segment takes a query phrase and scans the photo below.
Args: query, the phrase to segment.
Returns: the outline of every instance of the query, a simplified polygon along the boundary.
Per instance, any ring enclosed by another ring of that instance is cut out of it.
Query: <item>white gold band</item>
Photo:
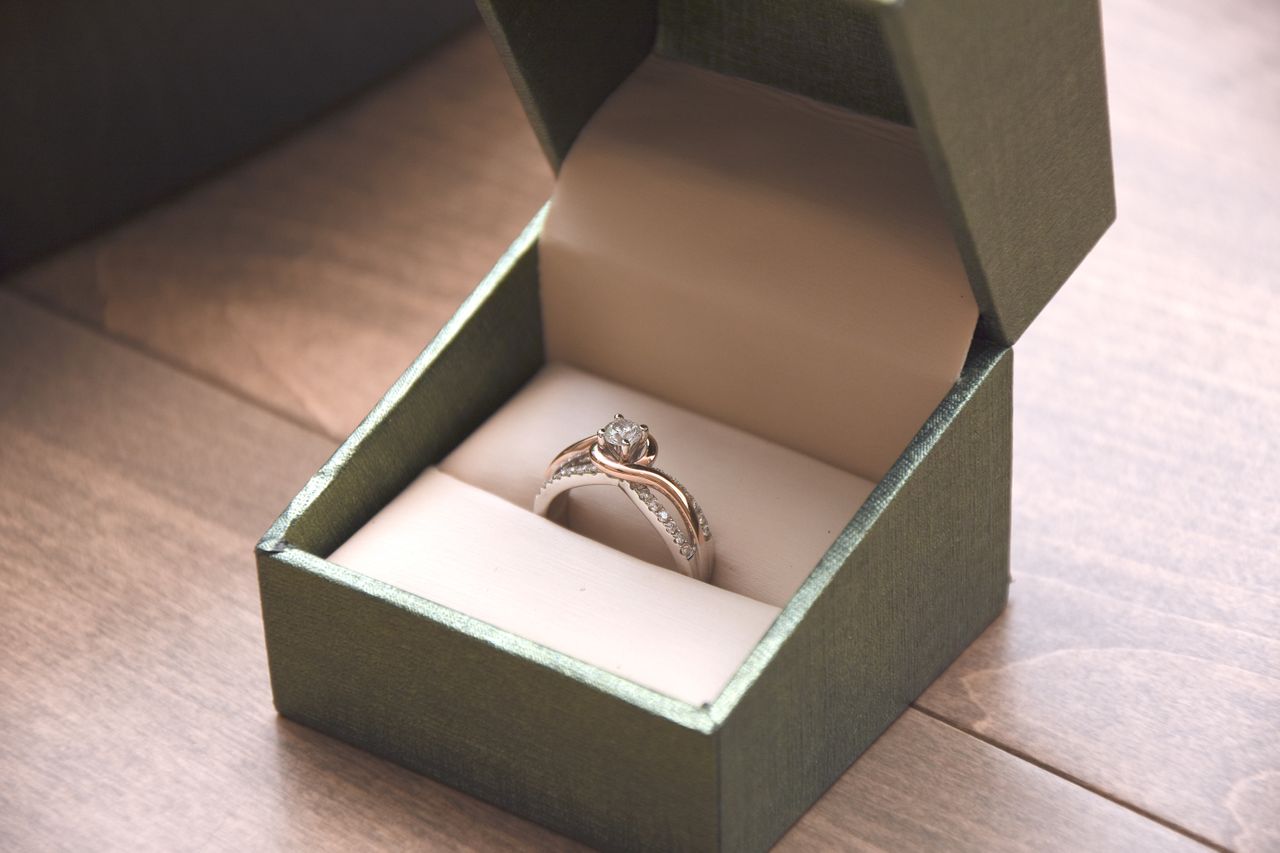
[[[678,481],[652,465],[657,453],[657,443],[646,426],[632,422],[619,415],[595,435],[576,442],[557,454],[546,469],[546,481],[535,498],[534,509],[538,515],[549,516],[558,498],[574,488],[591,485],[613,485],[620,488],[664,538],[677,570],[698,580],[709,581],[714,570],[714,541],[705,514],[695,499]]]

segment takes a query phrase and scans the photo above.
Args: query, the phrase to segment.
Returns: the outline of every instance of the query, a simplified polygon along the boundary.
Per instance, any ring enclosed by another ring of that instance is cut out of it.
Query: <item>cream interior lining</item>
[[[872,489],[873,483],[776,444],[563,364],[549,364],[438,466],[429,469],[332,555],[331,560],[696,705],[713,700]],[[571,532],[529,511],[548,461],[569,439],[592,434],[615,409],[644,415],[660,442],[661,463],[693,491],[708,514],[717,542],[717,568],[713,584],[699,583],[669,570],[670,557],[656,532],[614,486],[582,488],[568,495]]]
[[[914,130],[669,60],[650,58],[599,109],[564,161],[538,252],[548,360],[571,363],[874,480],[881,478],[956,380],[976,327],[978,309]]]
[[[750,83],[652,57],[615,92],[581,133],[562,168],[539,249],[540,285],[549,364],[440,465],[428,471],[333,554],[330,559],[695,705],[712,701],[871,490],[956,380],[978,316],[963,269],[913,132]],[[667,550],[623,495],[608,487],[578,490],[570,503],[571,533],[529,512],[545,464],[558,449],[595,430],[618,411],[650,424],[661,443],[660,464],[681,479],[705,507],[718,543],[715,585],[698,584],[667,570]]]

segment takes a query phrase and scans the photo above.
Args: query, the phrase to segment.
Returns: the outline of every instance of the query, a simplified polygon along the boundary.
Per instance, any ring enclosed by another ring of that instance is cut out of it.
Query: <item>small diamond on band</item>
[[[658,452],[658,443],[647,426],[618,414],[593,435],[574,443],[557,455],[547,470],[546,481],[534,500],[534,511],[546,517],[557,498],[577,486],[612,483],[629,493],[634,503],[644,511],[650,522],[664,537],[679,571],[699,580],[709,581],[714,568],[714,547],[705,513],[685,487],[668,474],[652,466]]]

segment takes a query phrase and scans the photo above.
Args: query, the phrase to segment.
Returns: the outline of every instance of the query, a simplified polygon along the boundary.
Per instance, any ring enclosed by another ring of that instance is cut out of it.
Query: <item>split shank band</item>
[[[548,516],[559,498],[572,489],[589,485],[614,485],[620,488],[664,538],[677,570],[700,581],[710,581],[714,568],[714,541],[705,514],[693,496],[674,478],[653,466],[658,450],[657,442],[646,426],[618,415],[595,435],[581,439],[558,453],[546,468],[545,483],[534,500],[534,510],[539,515]]]

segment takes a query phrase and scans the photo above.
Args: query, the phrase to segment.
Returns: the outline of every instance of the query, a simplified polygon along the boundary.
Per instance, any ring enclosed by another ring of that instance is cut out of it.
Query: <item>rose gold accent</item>
[[[670,476],[652,466],[657,456],[658,444],[646,425],[640,425],[646,432],[644,447],[632,462],[620,460],[605,441],[603,429],[566,447],[553,458],[544,475],[546,482],[535,498],[534,509],[537,514],[549,518],[558,499],[574,488],[590,485],[614,485],[620,488],[664,538],[678,571],[700,581],[709,582],[714,571],[715,543],[698,520],[699,511],[692,495]],[[663,523],[636,492],[632,485],[645,487],[660,499],[678,528],[682,528],[687,544],[695,549],[692,558],[686,557]],[[593,463],[597,472],[556,476],[562,467],[575,460]]]

